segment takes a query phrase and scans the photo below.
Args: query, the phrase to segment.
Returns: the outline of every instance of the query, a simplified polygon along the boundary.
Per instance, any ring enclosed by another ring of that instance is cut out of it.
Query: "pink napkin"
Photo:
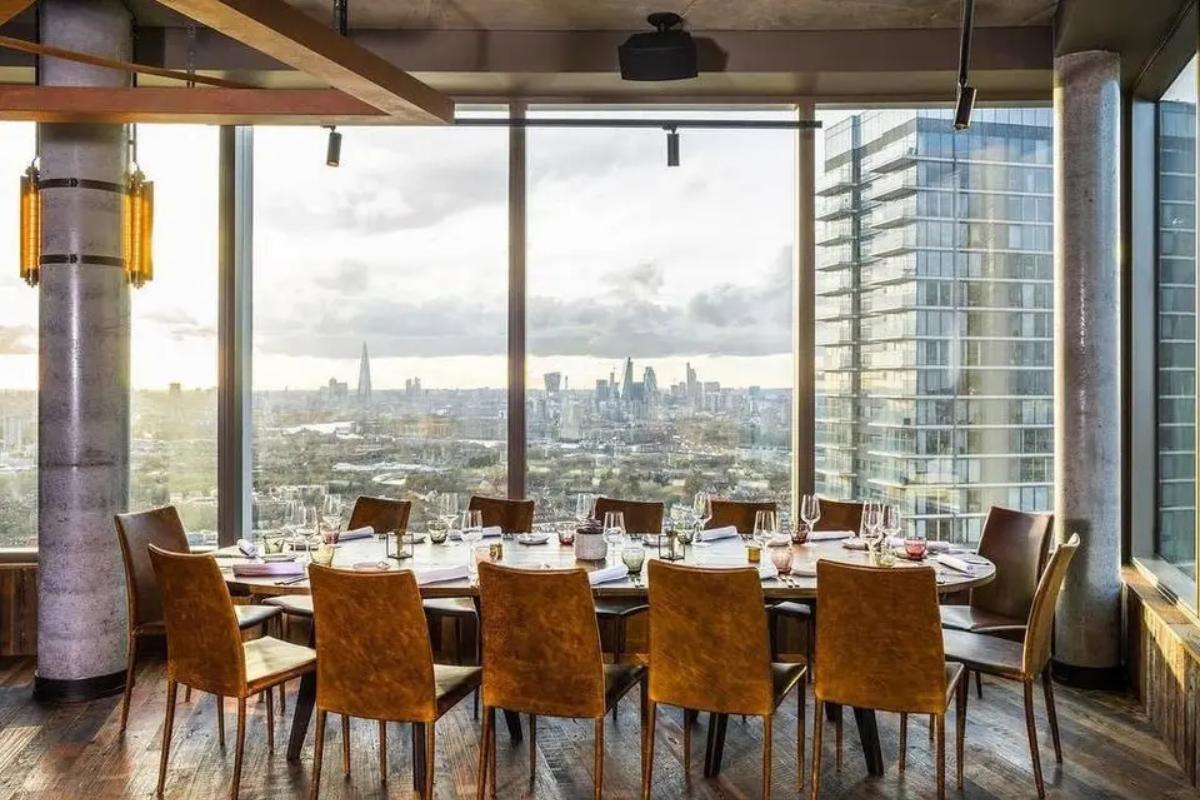
[[[233,573],[235,577],[291,576],[304,574],[305,564],[295,561],[290,562],[248,563],[233,565]]]

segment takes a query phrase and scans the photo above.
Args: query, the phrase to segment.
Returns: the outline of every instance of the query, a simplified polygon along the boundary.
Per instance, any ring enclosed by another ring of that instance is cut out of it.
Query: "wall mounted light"
[[[336,126],[325,126],[330,130],[327,145],[326,165],[332,167],[338,167],[340,164],[340,158],[342,135],[336,130]]]
[[[963,8],[960,47],[960,58],[956,94],[956,105],[953,124],[954,130],[963,130],[969,128],[971,116],[976,97],[976,89],[968,85],[968,71],[973,23],[973,0],[963,0]]]
[[[138,289],[153,278],[153,263],[152,252],[154,205],[153,183],[147,180],[140,169],[136,169],[130,174],[124,199],[123,226],[123,245],[125,266],[128,282]]]
[[[20,180],[20,217],[19,238],[20,260],[19,266],[20,276],[29,286],[37,286],[40,275],[41,247],[41,199],[39,185],[39,173],[35,163],[31,163]]]

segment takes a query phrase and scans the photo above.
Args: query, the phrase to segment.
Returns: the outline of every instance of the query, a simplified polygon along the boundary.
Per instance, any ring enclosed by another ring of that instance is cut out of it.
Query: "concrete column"
[[[1119,199],[1121,105],[1118,54],[1090,50],[1055,58],[1054,95],[1055,248],[1054,253],[1055,335],[1055,526],[1059,542],[1078,532],[1083,542],[1069,573],[1058,606],[1054,655],[1056,676],[1071,684],[1105,684],[1120,680],[1121,418],[1121,365],[1119,267],[1121,225]]]
[[[121,194],[109,189],[86,186],[44,187],[39,339],[39,582],[38,658],[35,697],[48,700],[80,700],[117,692],[122,689],[126,650],[126,615],[123,572],[112,517],[128,504],[130,415],[129,408],[130,318],[129,291],[121,264]],[[117,124],[42,124],[39,128],[42,181],[71,178],[122,184],[127,170],[127,127]],[[131,19],[121,0],[44,0],[40,5],[40,30],[43,43],[122,60],[131,59]],[[130,80],[121,72],[53,59],[41,59],[39,80],[43,85],[124,87]]]

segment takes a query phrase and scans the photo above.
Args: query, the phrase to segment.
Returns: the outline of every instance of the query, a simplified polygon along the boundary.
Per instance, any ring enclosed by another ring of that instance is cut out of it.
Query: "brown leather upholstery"
[[[863,507],[863,503],[857,502],[830,500],[832,499],[819,498],[821,515],[813,529],[819,531],[852,531],[856,533],[860,530]]]
[[[777,511],[777,504],[773,502],[748,502],[714,499],[711,502],[711,517],[704,527],[708,529],[723,528],[731,525],[737,528],[739,534],[747,535],[752,533],[757,511]]]
[[[166,551],[180,553],[190,552],[185,530],[174,506],[165,506],[142,512],[114,515],[115,526],[125,568],[127,600],[131,630],[136,630],[145,625],[155,625],[161,632],[163,623],[162,598],[148,551],[148,545],[152,544]]]
[[[407,531],[411,508],[411,501],[369,496],[360,496],[356,498],[347,527],[350,531],[370,525],[377,534]]]
[[[482,511],[483,527],[499,526],[505,534],[531,532],[535,508],[535,500],[514,500],[474,495],[469,502],[468,509]]]
[[[815,677],[814,692],[819,700],[854,706],[899,712],[939,714],[945,712],[947,691],[935,572],[930,567],[883,569],[818,560],[817,565],[818,601],[816,657],[820,667]]]
[[[944,628],[950,629],[1009,636],[1018,639],[1023,638],[1027,620],[999,615],[967,605],[944,605],[939,608]]]
[[[285,613],[310,619],[313,615],[313,603],[311,595],[280,595],[265,599],[263,603],[282,609]]]
[[[310,572],[315,618],[321,621],[317,628],[318,679],[317,704],[319,708],[361,718],[401,721],[434,722],[441,714],[439,696],[460,698],[479,686],[479,667],[435,667],[419,591],[413,572],[405,570],[391,573],[367,574],[312,565]]]
[[[1020,624],[1024,623],[1028,616],[1044,565],[1052,534],[1053,515],[1023,512],[995,506],[989,510],[980,539],[979,553],[994,563],[996,567],[995,580],[972,590],[969,604],[975,610]]]
[[[630,533],[660,533],[662,529],[664,506],[662,502],[640,502],[598,497],[594,505],[593,517],[603,523],[607,512],[622,512],[626,531]]]

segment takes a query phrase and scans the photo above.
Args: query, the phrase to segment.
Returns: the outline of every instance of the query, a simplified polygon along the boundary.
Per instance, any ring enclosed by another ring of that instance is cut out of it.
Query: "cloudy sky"
[[[795,133],[791,132],[683,131],[681,167],[665,167],[665,134],[654,130],[529,130],[528,321],[530,383],[540,386],[542,372],[560,370],[581,389],[633,356],[638,367],[655,366],[661,384],[683,380],[686,361],[705,379],[732,385],[790,385]],[[254,380],[256,389],[315,388],[333,377],[355,384],[360,347],[369,344],[376,388],[402,387],[406,377],[419,376],[426,387],[501,387],[505,382],[507,132],[500,129],[345,128],[341,168],[324,165],[325,131],[311,127],[256,129]],[[216,204],[217,130],[209,126],[142,126],[138,160],[157,186],[156,279],[134,294],[133,382],[136,388],[207,387],[216,381]],[[0,274],[0,387],[31,388],[35,382],[36,293],[15,279],[16,178],[32,152],[32,126],[0,125],[0,174],[11,176],[11,213],[0,215],[0,251],[13,253],[12,267]]]

